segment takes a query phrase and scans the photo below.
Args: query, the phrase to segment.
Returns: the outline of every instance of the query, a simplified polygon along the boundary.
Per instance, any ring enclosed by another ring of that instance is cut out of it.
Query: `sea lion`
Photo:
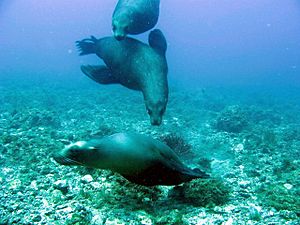
[[[81,55],[91,54],[95,54],[103,60],[106,66],[95,66],[85,65],[81,66],[82,72],[95,81],[101,84],[114,84],[118,83],[130,89],[142,91],[147,111],[152,125],[160,125],[162,121],[162,117],[166,109],[168,98],[168,85],[167,76],[168,68],[165,55],[167,47],[167,43],[163,33],[157,29],[150,32],[148,40],[149,45],[132,38],[126,37],[122,42],[118,41],[113,37],[105,37],[97,40],[93,35],[90,39],[85,39],[76,42]]]
[[[139,34],[147,31],[153,28],[156,24],[158,20],[159,14],[159,10],[160,0],[119,0],[117,4],[113,13],[112,20],[112,26],[114,37],[118,40],[123,40],[127,34]]]
[[[72,144],[60,151],[54,154],[54,159],[59,163],[63,165],[78,165],[102,169],[107,169],[120,174],[131,182],[145,186],[166,185],[176,185],[199,178],[208,178],[209,175],[197,169],[192,169],[183,164],[173,150],[163,143],[157,140],[151,138],[144,135],[131,133],[119,133],[99,139],[96,139],[88,141],[83,141]]]

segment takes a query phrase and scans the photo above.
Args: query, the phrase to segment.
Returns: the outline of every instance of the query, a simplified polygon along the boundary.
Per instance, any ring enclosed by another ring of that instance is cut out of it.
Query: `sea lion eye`
[[[151,115],[152,114],[152,110],[151,109],[147,109],[148,114]]]
[[[164,111],[164,109],[161,109],[159,112],[160,115],[163,115]]]
[[[164,107],[159,111],[160,115],[163,115],[166,109],[166,107]]]
[[[69,155],[68,153],[69,157],[71,157],[73,158],[77,156],[79,151],[77,151],[79,150],[75,148],[71,148],[69,151]]]
[[[116,29],[116,25],[114,23],[112,26],[112,30],[115,31]]]

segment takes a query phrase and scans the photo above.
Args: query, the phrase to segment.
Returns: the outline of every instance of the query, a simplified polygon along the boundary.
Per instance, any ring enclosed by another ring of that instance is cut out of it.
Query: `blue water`
[[[280,85],[286,87],[293,86],[300,87],[300,4],[298,0],[276,1],[267,0],[223,1],[211,0],[213,1],[179,0],[162,0],[159,21],[156,27],[163,31],[168,41],[167,57],[170,71],[169,75],[170,83],[182,83],[195,86],[218,85],[224,86],[228,85],[273,86]],[[94,57],[79,58],[73,42],[92,35],[99,37],[111,35],[111,15],[115,5],[115,1],[106,0],[100,1],[91,0],[83,1],[76,0],[72,1],[46,0],[41,2],[37,0],[20,1],[14,0],[1,0],[0,19],[0,40],[1,46],[0,57],[1,61],[0,68],[1,79],[10,79],[17,76],[27,79],[33,77],[62,78],[76,80],[83,77],[78,68],[82,62],[100,62]],[[147,39],[147,33],[136,37],[143,40]]]
[[[133,220],[139,225],[143,217],[162,225],[171,218],[181,224],[219,224],[233,220],[239,224],[299,224],[299,204],[300,130],[300,0],[161,0],[159,21],[156,27],[162,30],[168,42],[166,57],[168,62],[169,100],[162,125],[158,127],[151,126],[141,94],[118,85],[100,85],[92,81],[81,72],[80,64],[102,64],[96,55],[79,56],[74,42],[93,35],[98,38],[111,35],[111,17],[117,0],[0,0],[0,224],[51,224],[55,221],[59,224],[75,224],[77,216],[84,219],[81,224],[88,224],[94,218],[116,224],[115,217],[127,222]],[[67,144],[101,135],[131,131],[146,134],[158,139],[170,134],[181,137],[192,150],[182,157],[187,165],[196,166],[204,162],[214,178],[218,178],[231,188],[231,198],[216,208],[211,204],[192,204],[201,198],[197,194],[211,190],[192,185],[180,194],[166,195],[170,189],[144,189],[135,186],[108,172],[60,166],[52,160],[51,153],[61,149]],[[68,196],[61,192],[60,186],[53,183],[61,180],[67,180]],[[80,180],[86,174],[91,175],[96,184],[90,185]],[[148,32],[134,37],[147,43]],[[181,195],[189,196],[190,200],[180,199]],[[77,215],[78,207],[82,212]]]

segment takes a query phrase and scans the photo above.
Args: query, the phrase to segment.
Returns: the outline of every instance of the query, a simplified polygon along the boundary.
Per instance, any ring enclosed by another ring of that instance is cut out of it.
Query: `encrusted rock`
[[[66,194],[68,192],[69,188],[66,180],[59,180],[53,183],[54,187],[55,188],[61,191],[62,191],[63,194]]]
[[[81,178],[81,181],[84,183],[89,183],[93,181],[93,177],[90,175],[88,174],[84,176]]]

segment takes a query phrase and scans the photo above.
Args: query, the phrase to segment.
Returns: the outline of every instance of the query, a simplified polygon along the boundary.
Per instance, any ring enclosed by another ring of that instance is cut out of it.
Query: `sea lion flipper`
[[[110,70],[105,66],[96,66],[86,65],[82,65],[81,68],[82,72],[90,78],[96,82],[102,84],[109,84],[118,83],[117,79],[113,77]]]
[[[149,45],[154,49],[155,49],[160,52],[164,55],[166,53],[167,47],[167,42],[161,30],[157,29],[154,29],[149,33],[148,40]]]
[[[96,53],[96,47],[97,39],[93,36],[90,37],[92,38],[87,38],[80,41],[76,41],[76,45],[78,49],[79,53],[79,55],[84,55]]]
[[[197,176],[200,178],[208,178],[211,176],[198,168],[194,168],[193,170],[192,168],[192,172]]]

